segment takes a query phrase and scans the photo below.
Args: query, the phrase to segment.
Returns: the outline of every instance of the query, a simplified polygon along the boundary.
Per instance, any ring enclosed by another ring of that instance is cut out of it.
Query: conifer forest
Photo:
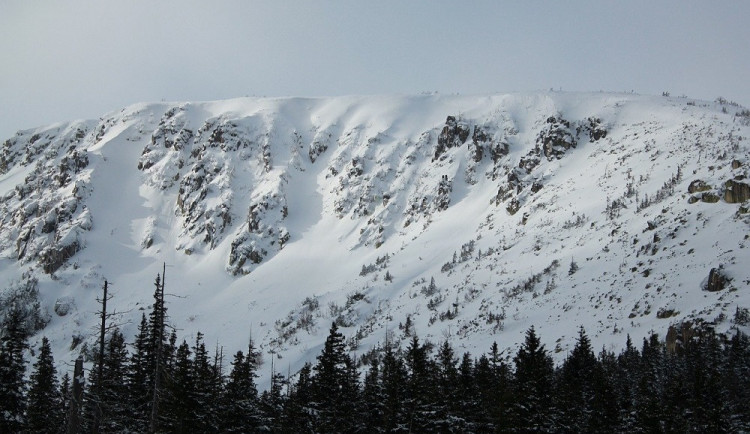
[[[676,337],[663,341],[654,333],[637,346],[628,338],[620,354],[595,349],[582,326],[573,350],[557,366],[532,326],[516,354],[505,357],[495,344],[479,357],[457,354],[449,343],[424,342],[409,326],[402,331],[411,337],[404,349],[387,343],[356,360],[347,353],[344,336],[334,322],[317,360],[295,373],[274,372],[269,390],[259,391],[255,381],[261,360],[253,342],[226,360],[218,349],[212,355],[199,332],[192,343],[179,339],[173,325],[169,324],[162,283],[157,275],[153,303],[147,315],[144,311],[136,336],[130,341],[115,327],[106,326],[106,302],[102,304],[102,326],[98,349],[92,351],[91,367],[85,372],[80,358],[73,372],[57,373],[49,343],[45,337],[40,347],[29,351],[22,309],[11,309],[2,326],[0,356],[0,433],[242,433],[265,432],[310,433],[457,432],[564,432],[577,433],[650,432],[747,432],[750,428],[750,338],[738,330],[732,336],[718,335],[709,326],[684,327]],[[31,352],[35,360],[24,359]]]

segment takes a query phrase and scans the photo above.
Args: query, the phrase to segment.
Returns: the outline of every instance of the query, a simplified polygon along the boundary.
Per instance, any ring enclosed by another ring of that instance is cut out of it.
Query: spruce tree
[[[478,379],[479,384],[491,384],[490,390],[487,394],[488,400],[485,406],[489,418],[497,431],[506,431],[510,426],[512,405],[512,375],[510,367],[502,358],[496,341],[492,343],[490,350],[488,361],[491,373],[490,372],[489,383],[482,382]]]
[[[515,367],[515,379],[514,383],[515,401],[513,405],[513,422],[516,428],[521,431],[551,431],[555,425],[552,397],[553,391],[552,387],[554,370],[552,360],[536,334],[533,326],[527,331],[524,344],[519,349],[514,359]]]
[[[117,432],[131,426],[131,415],[128,407],[129,393],[127,383],[127,373],[128,353],[124,337],[116,327],[105,342],[104,360],[99,360],[99,353],[95,354],[94,364],[95,368],[89,371],[89,384],[84,393],[84,419],[86,430],[93,432]],[[97,368],[101,365],[101,371]]]
[[[560,411],[560,417],[558,421],[564,428],[578,432],[591,431],[590,423],[593,413],[593,404],[595,400],[594,381],[599,374],[598,362],[593,352],[590,340],[581,326],[577,341],[573,349],[562,365],[557,383],[557,405]]]
[[[385,432],[383,421],[385,394],[384,396],[380,375],[380,364],[377,357],[371,361],[370,366],[364,378],[362,395],[363,415],[362,421],[363,427],[362,431],[367,431],[375,433]]]
[[[594,395],[594,399],[591,403],[591,417],[589,423],[589,429],[593,432],[616,432],[621,424],[621,410],[620,403],[622,402],[617,385],[617,359],[613,353],[602,349],[598,358],[598,368],[592,382]]]
[[[21,310],[15,306],[11,306],[0,331],[0,432],[14,433],[23,431],[25,424],[24,415],[26,407],[26,391],[24,351],[27,347],[27,333],[23,325],[23,318]]]
[[[71,381],[70,376],[67,372],[63,375],[59,391],[61,399],[61,404],[60,411],[62,412],[61,419],[61,427],[68,427],[68,415],[70,403],[71,387]],[[58,432],[65,432],[64,428],[62,431],[58,429]]]
[[[297,383],[290,389],[289,397],[284,407],[284,416],[285,428],[290,432],[309,432],[313,431],[314,421],[312,407],[313,392],[312,377],[312,364],[306,363],[300,370],[297,375]]]
[[[402,358],[397,355],[391,345],[387,343],[385,349],[382,365],[381,374],[381,383],[384,397],[383,408],[383,427],[386,432],[392,432],[408,430],[408,423],[406,406],[407,402],[407,390],[408,374]]]
[[[726,358],[726,368],[724,377],[724,383],[729,397],[728,410],[731,420],[730,430],[734,432],[750,432],[750,339],[738,330],[732,337],[729,343],[725,348]]]
[[[663,430],[664,412],[662,401],[664,390],[664,351],[657,334],[651,334],[648,340],[644,337],[641,353],[641,361],[637,395],[636,412],[636,421],[639,428],[648,432],[658,432]]]
[[[617,391],[619,414],[619,431],[633,431],[636,427],[637,423],[636,418],[636,405],[638,401],[638,386],[640,382],[641,368],[641,358],[640,353],[633,344],[630,336],[628,335],[626,341],[626,345],[622,352],[617,356],[617,367],[614,380],[614,386]]]
[[[418,336],[414,335],[406,352],[406,364],[409,376],[407,383],[405,408],[408,422],[408,429],[414,432],[422,432],[432,430],[435,424],[444,422],[434,418],[436,410],[436,398],[435,381],[436,369],[429,357],[430,346],[419,344]]]
[[[177,433],[189,433],[195,431],[196,423],[196,405],[194,388],[195,384],[193,362],[189,345],[184,339],[176,351],[173,369],[167,379],[165,386],[158,422],[162,430]]]
[[[62,401],[53,358],[48,338],[43,337],[37,360],[34,364],[30,379],[30,384],[27,399],[27,411],[26,416],[27,428],[30,432],[41,433],[57,433],[64,422]]]
[[[105,432],[120,432],[130,426],[130,412],[127,404],[128,400],[127,373],[128,353],[123,334],[116,327],[112,332],[107,343],[103,368],[102,384],[100,397],[102,406],[102,419],[100,425]]]
[[[198,332],[196,336],[196,340],[193,350],[193,393],[195,425],[191,428],[196,432],[214,432],[218,431],[218,406],[222,384],[222,379],[220,374],[217,370],[216,365],[211,363],[203,339],[202,333]]]
[[[452,421],[455,417],[456,411],[457,397],[455,393],[458,385],[458,379],[457,360],[454,352],[449,342],[445,341],[439,348],[437,354],[436,386],[437,390],[435,406],[433,406],[432,429],[442,431],[450,430]]]
[[[455,408],[456,422],[452,424],[452,429],[464,432],[478,430],[477,422],[479,421],[481,411],[479,405],[479,387],[485,387],[484,385],[478,386],[475,381],[475,373],[474,369],[475,363],[468,352],[463,354],[459,365],[456,392]]]
[[[281,393],[286,381],[281,373],[276,372],[272,374],[270,389],[265,391],[261,394],[260,403],[262,414],[261,431],[280,432],[284,432],[284,408],[286,405],[286,397]],[[313,432],[321,432],[316,427]]]
[[[145,313],[144,313],[140,322],[127,369],[128,406],[131,412],[130,423],[132,430],[139,432],[146,432],[150,415],[152,394],[151,389],[153,371],[149,353],[149,337],[151,333]]]
[[[333,322],[322,352],[318,358],[318,362],[315,366],[315,375],[313,379],[314,390],[313,405],[318,413],[318,429],[327,432],[341,432],[350,423],[356,402],[351,402],[356,389],[356,374],[350,372],[352,361],[345,351],[344,335],[339,332],[337,324]]]
[[[255,382],[257,368],[252,356],[245,357],[242,351],[237,351],[231,364],[232,368],[222,398],[223,405],[222,418],[222,431],[229,433],[239,433],[257,431],[260,425],[258,394]]]
[[[154,284],[154,302],[149,317],[149,336],[147,350],[150,375],[149,379],[150,393],[150,407],[148,411],[149,430],[155,432],[160,430],[159,423],[162,418],[160,408],[163,392],[165,388],[165,372],[169,363],[166,357],[167,336],[166,327],[167,310],[164,299],[164,272],[161,277],[157,274]]]

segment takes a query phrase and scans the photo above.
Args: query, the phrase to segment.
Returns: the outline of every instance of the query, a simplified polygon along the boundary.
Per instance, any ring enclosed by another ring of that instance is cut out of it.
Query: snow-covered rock
[[[126,336],[133,336],[142,310],[150,304],[154,278],[166,262],[169,319],[187,334],[199,331],[230,349],[244,349],[250,333],[267,356],[281,358],[293,371],[317,355],[332,320],[340,324],[352,351],[366,351],[387,339],[402,340],[404,324],[428,341],[450,340],[461,349],[481,354],[496,340],[503,348],[513,347],[532,324],[550,347],[564,354],[583,324],[596,345],[623,345],[626,332],[637,338],[653,331],[665,333],[670,324],[699,317],[724,330],[736,326],[730,317],[737,307],[750,308],[750,250],[748,189],[750,124],[746,110],[723,102],[605,93],[549,93],[515,95],[245,99],[198,103],[134,105],[98,119],[21,131],[3,144],[0,156],[0,276],[6,283],[34,279],[40,311],[54,311],[45,330],[65,361],[75,356],[69,341],[89,332],[96,319],[98,287],[108,279]]]

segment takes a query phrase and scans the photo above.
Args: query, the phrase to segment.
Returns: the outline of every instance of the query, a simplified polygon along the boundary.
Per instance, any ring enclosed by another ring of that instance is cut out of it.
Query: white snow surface
[[[97,298],[106,279],[114,296],[108,306],[119,313],[113,320],[132,342],[141,315],[152,304],[153,282],[165,263],[168,319],[189,342],[201,330],[209,346],[221,346],[225,356],[245,348],[251,335],[263,355],[262,378],[267,379],[272,369],[293,372],[318,355],[333,320],[338,322],[357,356],[385,342],[407,340],[403,326],[408,316],[419,338],[437,343],[448,339],[459,352],[484,353],[495,340],[511,356],[532,324],[559,360],[571,347],[582,324],[596,346],[615,350],[624,345],[627,333],[637,342],[652,331],[664,335],[671,324],[702,318],[724,331],[736,326],[731,320],[736,309],[750,307],[749,205],[725,200],[726,180],[748,183],[750,122],[741,107],[704,101],[627,94],[551,93],[477,96],[361,96],[326,98],[245,98],[216,102],[137,104],[93,121],[79,121],[20,132],[3,145],[0,173],[0,281],[7,284],[33,274],[38,279],[42,308],[50,312],[50,323],[32,339],[50,338],[57,362],[67,369],[84,345],[70,348],[74,336],[82,336],[91,348],[97,337]],[[709,293],[704,288],[712,267],[731,279],[724,290]],[[73,255],[44,270],[45,256],[73,244]],[[73,306],[64,317],[52,312],[59,299]],[[687,187],[700,178],[710,190],[690,194]],[[455,130],[444,132],[448,116],[454,116]],[[563,138],[545,150],[544,137]],[[72,168],[70,161],[83,155],[88,161]],[[719,202],[692,201],[715,194]],[[592,124],[607,134],[596,139]],[[450,146],[438,152],[442,135]]]

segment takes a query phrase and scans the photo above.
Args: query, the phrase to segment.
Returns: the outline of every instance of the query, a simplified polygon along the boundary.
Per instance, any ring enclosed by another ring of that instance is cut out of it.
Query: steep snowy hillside
[[[653,331],[664,335],[670,324],[701,318],[724,330],[736,326],[735,313],[750,308],[750,180],[750,112],[729,103],[618,94],[541,93],[533,95],[376,97],[346,97],[323,99],[244,99],[199,103],[134,105],[95,121],[82,121],[23,131],[4,143],[0,160],[0,277],[5,285],[0,300],[6,307],[14,299],[29,304],[30,325],[54,341],[56,358],[66,364],[95,339],[97,297],[106,278],[115,294],[110,303],[126,336],[133,336],[142,313],[152,301],[153,283],[165,262],[169,319],[187,339],[198,331],[230,352],[245,347],[250,334],[274,366],[293,371],[318,354],[332,320],[341,325],[353,352],[362,354],[388,339],[395,342],[414,332],[433,342],[450,340],[459,351],[485,352],[494,340],[505,348],[518,344],[525,329],[534,324],[549,347],[564,355],[583,324],[597,346],[624,345],[626,333],[637,339]]]

